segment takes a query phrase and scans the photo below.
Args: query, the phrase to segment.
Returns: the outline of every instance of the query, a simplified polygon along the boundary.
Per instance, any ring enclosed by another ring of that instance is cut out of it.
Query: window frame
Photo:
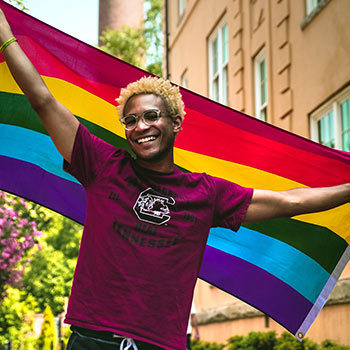
[[[223,104],[228,105],[229,101],[229,76],[228,72],[229,60],[229,28],[225,15],[220,21],[211,34],[208,39],[208,60],[209,74],[208,78],[209,84],[209,98]],[[217,55],[216,59],[217,66],[217,70],[218,71],[214,72],[214,52],[213,45],[216,40],[218,44],[217,49]],[[214,83],[217,79],[217,97],[216,94],[215,87]]]
[[[324,117],[331,112],[333,112],[333,118],[334,126],[333,124],[334,134],[334,149],[343,150],[342,120],[341,109],[341,105],[350,98],[350,85],[345,88],[319,107],[313,112],[310,115],[310,139],[320,144],[319,137],[318,122]]]
[[[322,0],[305,0],[305,6],[306,16],[308,16],[314,11],[316,10],[319,5],[321,1]]]
[[[181,76],[181,86],[184,88],[188,88],[188,84],[187,69],[186,69]]]
[[[260,120],[267,122],[268,118],[268,78],[267,65],[266,50],[264,46],[254,58],[254,88],[255,110],[255,117]],[[262,81],[260,71],[260,66],[263,61],[265,61],[265,68],[266,100],[263,104],[261,98],[261,89]],[[265,110],[265,114],[262,113],[263,110]]]
[[[186,0],[178,0],[178,20],[181,20],[184,14],[186,6]]]

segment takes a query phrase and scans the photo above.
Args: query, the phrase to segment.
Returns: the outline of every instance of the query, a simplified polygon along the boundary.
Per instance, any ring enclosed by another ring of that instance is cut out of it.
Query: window
[[[184,13],[185,7],[185,1],[187,0],[178,0],[178,18],[181,19]]]
[[[267,71],[266,62],[265,51],[263,48],[259,53],[254,60],[254,71],[255,105],[255,114],[258,119],[265,121],[267,121],[267,107],[268,103],[267,84]]]
[[[306,15],[310,15],[312,11],[316,9],[318,5],[321,1],[322,0],[306,0]]]
[[[181,81],[181,86],[185,88],[188,88],[188,82],[187,75],[187,71],[186,71],[182,74]]]
[[[304,0],[305,2],[305,13],[306,11],[305,17],[301,23],[300,25],[302,30],[306,28],[311,21],[312,21],[314,17],[316,17],[319,12],[323,10],[323,8],[332,0]]]
[[[315,111],[311,116],[311,136],[312,140],[316,141],[326,146],[350,152],[350,86]]]
[[[223,104],[228,104],[228,34],[228,27],[225,21],[221,21],[221,22],[216,29],[209,39],[208,45],[209,57],[209,97],[214,100]]]

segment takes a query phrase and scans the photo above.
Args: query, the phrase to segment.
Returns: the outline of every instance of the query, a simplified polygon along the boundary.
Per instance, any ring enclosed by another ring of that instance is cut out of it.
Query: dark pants
[[[187,350],[191,350],[191,333],[189,334],[187,334],[186,344],[186,348]]]
[[[118,350],[120,345],[124,338],[114,338],[112,332],[96,331],[91,330],[83,328],[72,326],[71,328],[73,332],[69,339],[67,346],[67,350]],[[152,344],[140,341],[135,340],[138,350],[163,350],[163,349]],[[130,350],[133,348],[131,346]]]

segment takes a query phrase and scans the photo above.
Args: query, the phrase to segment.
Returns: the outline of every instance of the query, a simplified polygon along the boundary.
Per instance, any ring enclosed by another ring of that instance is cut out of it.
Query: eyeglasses
[[[142,116],[138,116],[135,114],[129,114],[120,119],[120,121],[125,130],[133,130],[136,126],[140,118],[141,118],[142,122],[147,125],[149,126],[153,125],[158,121],[161,116],[161,111],[157,109],[151,109],[145,111],[140,115]]]

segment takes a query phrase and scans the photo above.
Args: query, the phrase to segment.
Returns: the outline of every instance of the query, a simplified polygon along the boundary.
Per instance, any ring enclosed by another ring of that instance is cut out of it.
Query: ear
[[[173,129],[174,133],[178,134],[177,133],[182,129],[182,117],[181,119],[180,115],[176,115],[173,119]]]

